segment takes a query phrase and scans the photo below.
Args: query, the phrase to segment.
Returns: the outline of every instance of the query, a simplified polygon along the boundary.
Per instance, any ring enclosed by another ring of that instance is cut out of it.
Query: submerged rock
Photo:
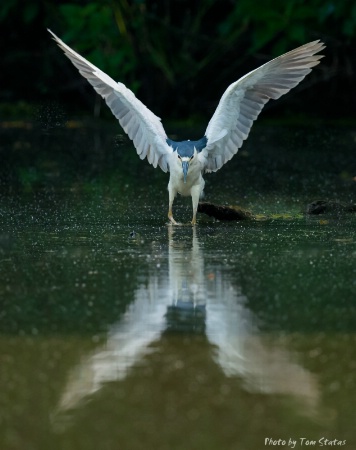
[[[199,202],[198,207],[198,212],[203,213],[218,220],[225,221],[257,220],[261,219],[258,215],[254,215],[249,211],[236,206],[227,206],[219,205],[208,202]],[[316,200],[307,205],[306,210],[306,214],[310,215],[329,214],[336,214],[356,212],[356,204],[349,204],[338,201]],[[283,215],[279,215],[263,216],[264,219],[269,218],[275,219],[276,218],[290,218],[294,217],[283,213]]]
[[[254,218],[251,212],[236,206],[227,206],[217,205],[212,203],[206,202],[199,202],[198,207],[198,212],[206,214],[211,217],[213,217],[219,220],[231,221],[246,220],[252,219]]]
[[[312,215],[316,215],[328,213],[335,213],[356,212],[356,204],[348,204],[341,202],[337,201],[317,200],[307,205],[306,213]]]

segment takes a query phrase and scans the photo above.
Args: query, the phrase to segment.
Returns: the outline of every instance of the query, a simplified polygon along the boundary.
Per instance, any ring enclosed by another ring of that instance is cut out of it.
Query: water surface
[[[341,448],[356,448],[355,418],[356,268],[355,218],[352,214],[309,217],[302,214],[307,203],[320,197],[351,202],[355,195],[354,133],[345,129],[324,130],[309,128],[260,127],[229,166],[207,178],[206,199],[217,203],[238,204],[264,216],[264,220],[225,224],[200,215],[198,227],[171,227],[166,224],[168,197],[166,189],[167,177],[138,159],[116,130],[104,125],[97,128],[3,131],[0,251],[0,356],[1,360],[0,431],[1,449],[47,449],[258,449],[269,448],[265,438],[280,439],[297,441],[295,449],[304,447],[300,439],[317,440],[324,438],[346,442]],[[190,220],[190,200],[178,199],[175,216],[184,222]]]

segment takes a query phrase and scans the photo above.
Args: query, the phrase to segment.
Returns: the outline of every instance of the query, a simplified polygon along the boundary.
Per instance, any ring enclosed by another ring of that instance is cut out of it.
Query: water
[[[250,208],[262,220],[242,223],[220,223],[199,215],[199,226],[170,227],[166,223],[168,198],[165,175],[141,162],[111,128],[103,126],[93,129],[27,130],[4,132],[0,246],[0,359],[0,430],[1,449],[202,449],[254,449],[306,447],[306,439],[321,447],[319,439],[342,441],[338,448],[356,448],[354,395],[356,360],[356,265],[355,216],[351,214],[307,217],[302,213],[307,203],[320,197],[351,202],[355,195],[354,133],[346,130],[293,129],[260,127],[247,143],[241,155],[219,172],[207,178],[207,200]],[[175,216],[181,221],[190,221],[190,201],[177,200]],[[267,439],[282,440],[275,446]]]

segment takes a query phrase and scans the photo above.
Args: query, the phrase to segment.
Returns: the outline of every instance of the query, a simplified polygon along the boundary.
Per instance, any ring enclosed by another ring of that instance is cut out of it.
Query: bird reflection
[[[205,265],[203,251],[200,247],[196,229],[192,227],[192,239],[179,240],[181,230],[168,226],[168,264],[161,264],[160,268],[150,275],[146,285],[137,288],[133,301],[119,322],[112,326],[107,338],[106,344],[83,358],[70,374],[59,403],[57,411],[59,413],[78,407],[82,401],[101,389],[105,383],[122,380],[129,375],[130,370],[152,352],[157,351],[160,341],[170,333],[198,334],[207,341],[209,348],[209,358],[220,367],[226,376],[239,378],[244,389],[250,392],[270,394],[281,394],[290,395],[303,400],[304,411],[315,409],[318,399],[318,385],[313,375],[296,362],[283,343],[264,336],[259,332],[256,319],[247,306],[247,299],[231,282],[230,278],[220,262],[210,261],[208,269]]]

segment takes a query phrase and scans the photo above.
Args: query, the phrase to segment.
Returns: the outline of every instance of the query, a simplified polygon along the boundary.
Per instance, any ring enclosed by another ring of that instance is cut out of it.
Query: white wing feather
[[[253,123],[266,103],[271,99],[277,99],[301,82],[307,74],[311,72],[311,68],[319,63],[323,55],[315,55],[325,47],[320,41],[313,41],[272,60],[244,76],[229,86],[223,95],[214,114],[211,119],[206,130],[207,147],[198,155],[206,172],[218,170],[237,153],[243,142],[247,138]]]
[[[166,143],[167,136],[161,123],[161,119],[155,115],[122,83],[117,83],[110,77],[73,50],[54,34],[52,31],[48,30],[52,35],[56,42],[79,71],[88,81],[94,88],[98,94],[102,96],[126,133],[133,142],[138,154],[142,160],[147,157],[149,163],[155,167],[159,166],[165,173],[169,170],[167,156],[172,152],[172,148]]]

